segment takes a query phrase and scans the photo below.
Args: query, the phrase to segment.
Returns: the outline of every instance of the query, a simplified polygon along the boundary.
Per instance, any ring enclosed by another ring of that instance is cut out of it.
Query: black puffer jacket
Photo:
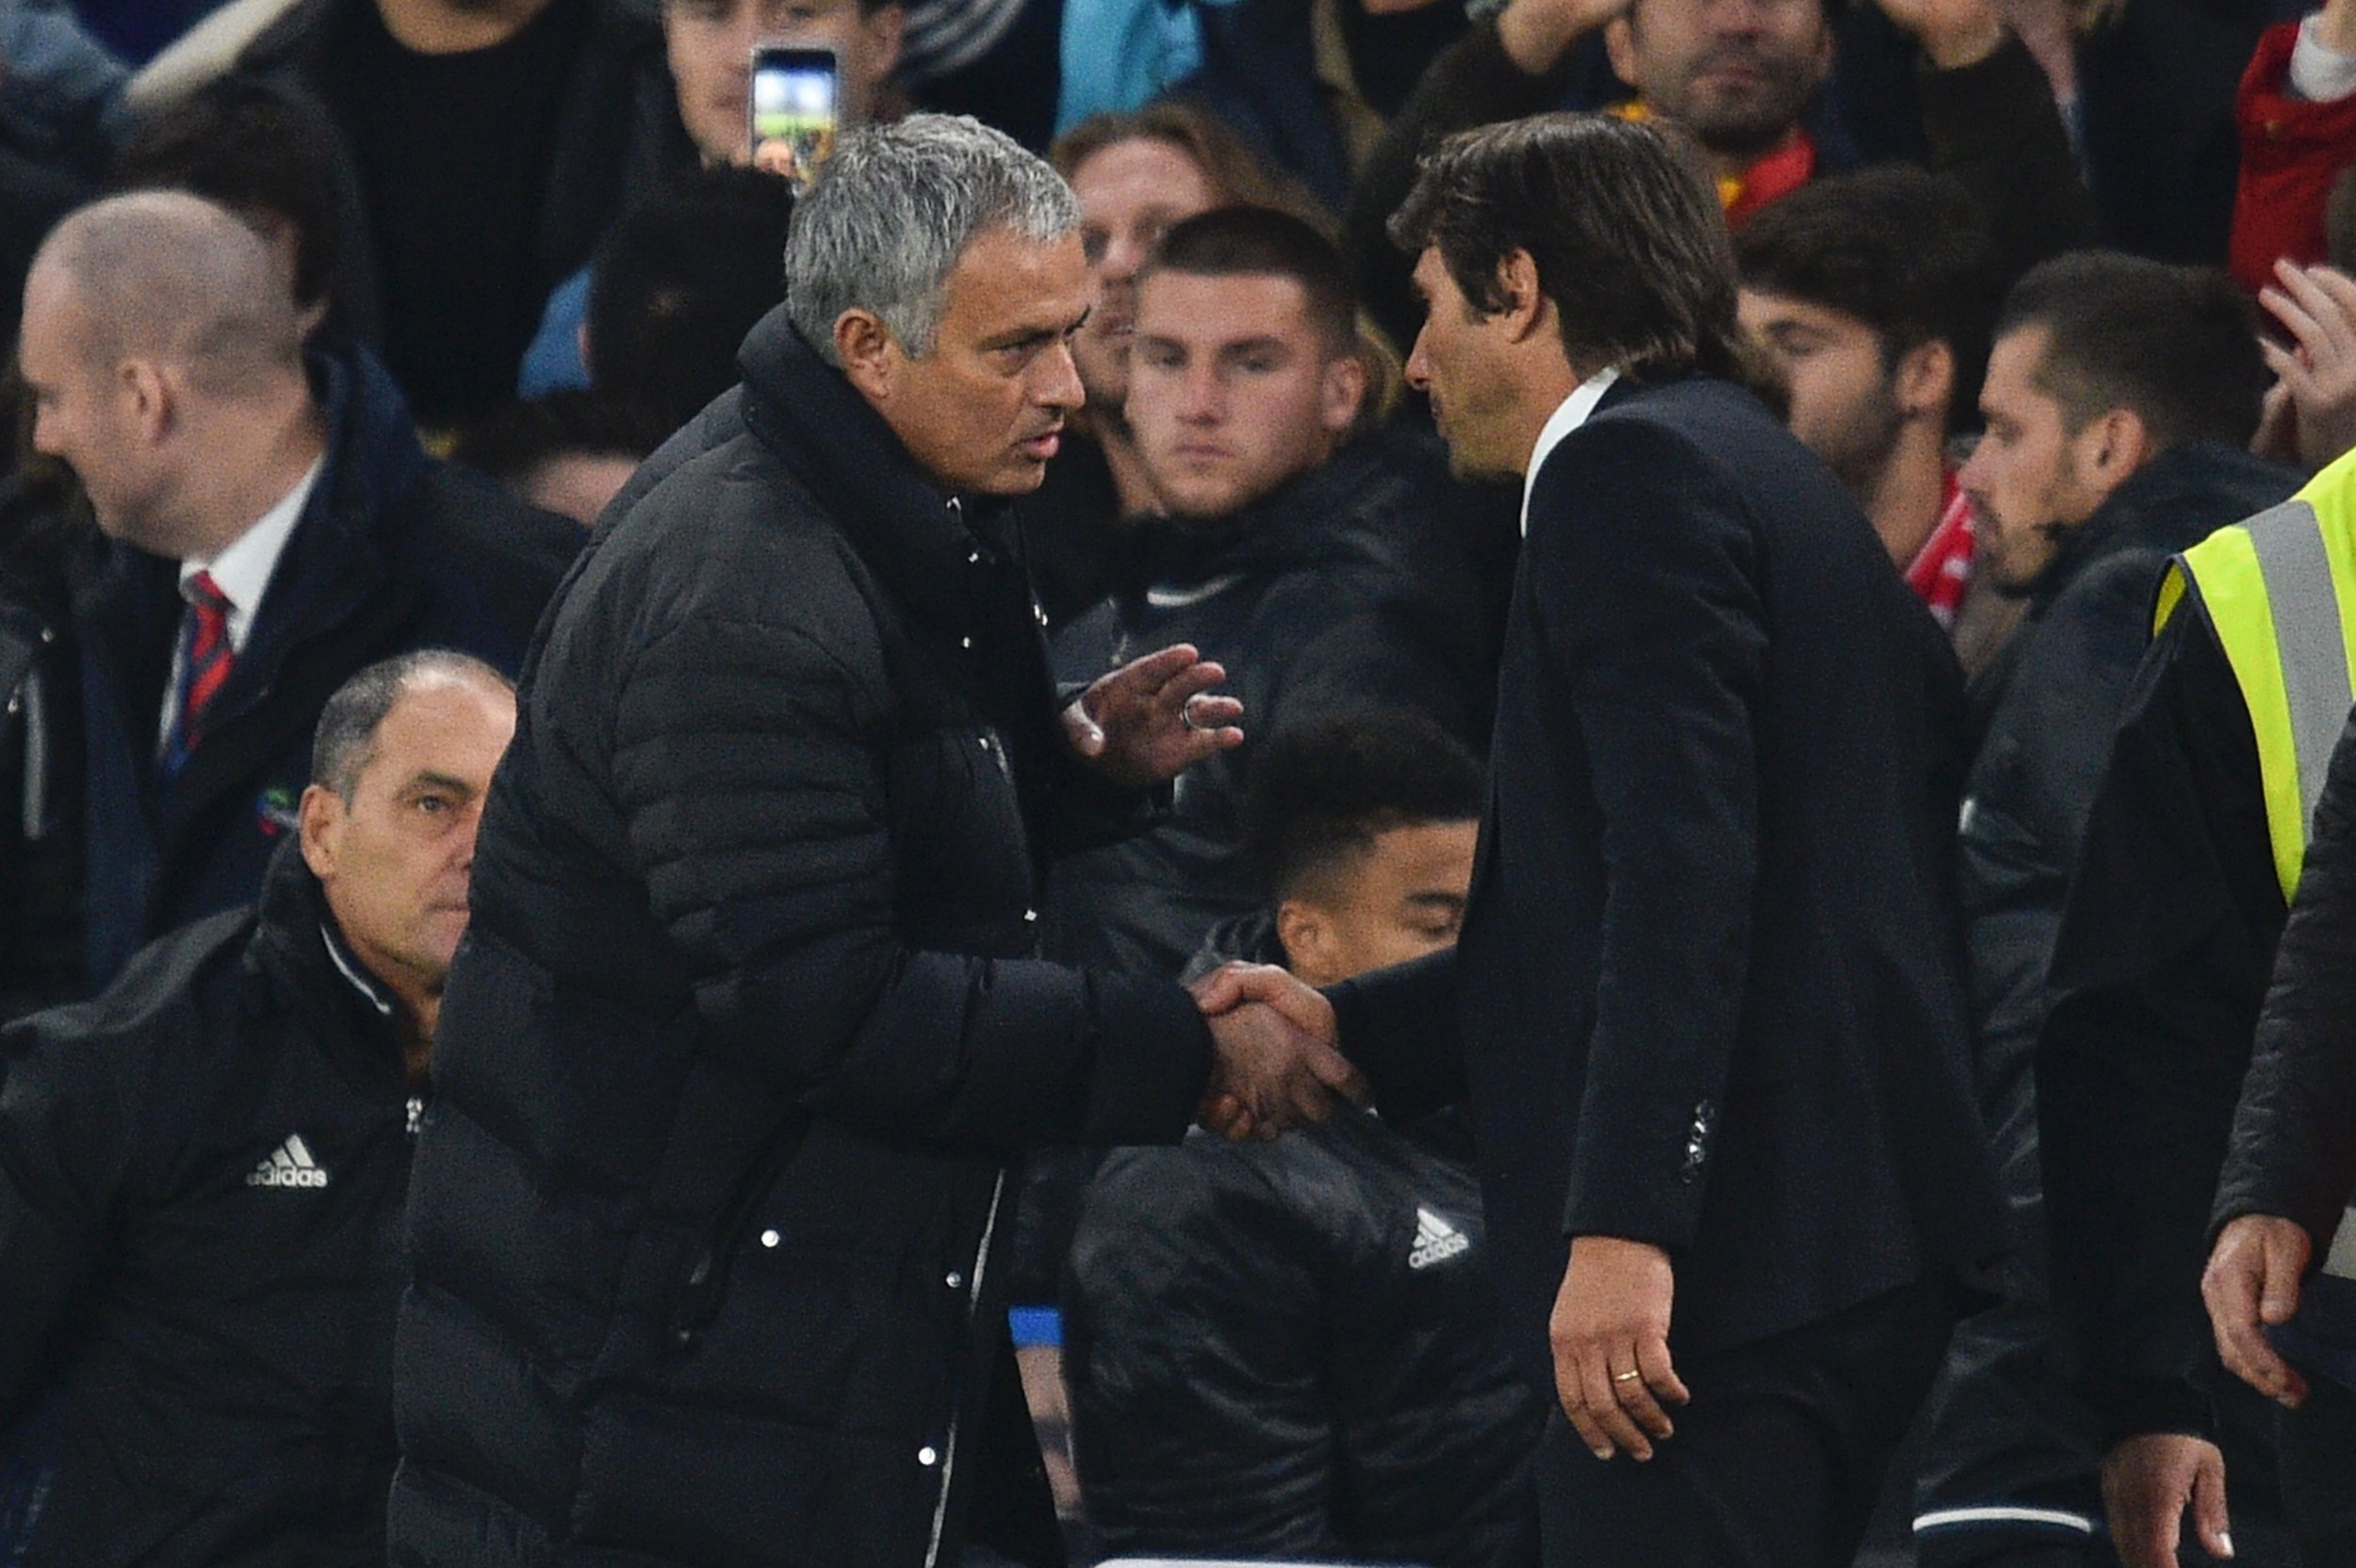
[[[1417,709],[1477,747],[1485,743],[1496,681],[1495,615],[1459,542],[1447,534],[1479,505],[1415,446],[1366,438],[1217,526],[1153,523],[1138,541],[1143,554],[1131,584],[1055,634],[1055,670],[1064,680],[1082,683],[1143,654],[1184,641],[1224,666],[1249,738],[1351,710]],[[1236,854],[1237,822],[1253,746],[1250,742],[1180,778],[1171,819],[1149,833],[1059,866],[1050,905],[1050,951],[1072,961],[1177,974],[1217,923],[1252,911],[1260,899]]]
[[[339,972],[325,945],[328,916],[316,882],[291,845],[275,859],[259,913],[228,913],[191,925],[146,949],[99,1000],[25,1020],[0,1037],[0,1413],[47,1403],[31,1457],[54,1476],[23,1541],[0,1541],[0,1561],[92,1568],[102,1565],[374,1565],[384,1561],[383,1502],[392,1476],[391,1371],[394,1313],[402,1276],[400,1238],[414,1117],[400,1040],[371,998]]]
[[[2275,504],[2297,487],[2297,476],[2238,449],[2204,441],[2168,451],[2129,478],[2090,518],[2066,535],[2055,559],[2035,586],[2020,631],[1972,693],[1993,711],[1971,777],[1961,829],[1961,880],[1977,1015],[1979,1092],[2024,1250],[2008,1263],[2004,1300],[1958,1326],[1946,1378],[1934,1396],[1918,1506],[1917,1543],[1926,1564],[1972,1560],[1999,1541],[2075,1543],[2099,1516],[2099,1427],[2074,1385],[2074,1362],[2049,1309],[2034,1078],[2037,1037],[2045,1017],[2047,971],[2063,914],[2069,883],[2119,721],[2150,641],[2151,596],[2167,560],[2217,530]]]
[[[1546,1411],[1493,1338],[1496,1306],[1468,1127],[1449,1110],[1402,1129],[1347,1107],[1330,1119],[1270,1143],[1231,1145],[1200,1131],[1177,1148],[1114,1152],[1088,1190],[1064,1290],[1065,1358],[1075,1450],[1088,1523],[1111,1555],[1372,1559],[1455,1568],[1508,1568],[1536,1561],[1535,1504],[1526,1475]],[[1222,927],[1211,939],[1220,956],[1281,962],[1270,918],[1262,912]]]
[[[390,1508],[395,1562],[803,1564],[829,1568],[954,1563],[966,1498],[1003,1507],[1011,1483],[973,1478],[1003,1315],[992,1241],[1018,1152],[1049,1141],[1173,1141],[1186,1126],[1207,1073],[1209,1035],[1182,988],[1036,961],[1038,856],[1137,803],[1090,785],[1067,752],[1023,570],[997,509],[943,502],[875,413],[774,313],[746,339],[744,381],[654,456],[614,505],[548,617],[522,681],[518,730],[487,802],[472,879],[473,923],[451,975],[437,1044],[438,1103],[420,1146],[399,1363],[402,1467]]]

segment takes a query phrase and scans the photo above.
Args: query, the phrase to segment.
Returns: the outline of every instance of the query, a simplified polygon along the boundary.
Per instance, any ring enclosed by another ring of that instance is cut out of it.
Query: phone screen
[[[798,187],[806,187],[833,146],[838,124],[839,63],[832,49],[761,46],[753,52],[749,101],[749,140],[754,167],[792,178]]]

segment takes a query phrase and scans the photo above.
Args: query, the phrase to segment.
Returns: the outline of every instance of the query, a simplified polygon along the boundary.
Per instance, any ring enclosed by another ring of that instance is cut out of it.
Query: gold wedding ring
[[[1616,1383],[1625,1383],[1638,1380],[1642,1376],[1641,1369],[1630,1369],[1612,1374],[1612,1381]]]

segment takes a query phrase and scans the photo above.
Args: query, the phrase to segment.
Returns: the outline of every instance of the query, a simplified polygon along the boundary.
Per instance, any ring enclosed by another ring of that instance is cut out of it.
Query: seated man
[[[0,1036],[0,1426],[40,1408],[31,1451],[49,1473],[42,1500],[0,1558],[28,1564],[384,1563],[385,1500],[396,1458],[389,1389],[402,1211],[444,977],[468,916],[469,877],[481,802],[516,721],[512,689],[495,670],[465,655],[429,649],[369,666],[335,693],[320,718],[297,839],[275,857],[259,908],[200,921],[152,945],[98,1001],[35,1016]]]
[[[1534,1516],[1523,1475],[1545,1410],[1495,1346],[1480,1196],[1467,1129],[1453,1111],[1397,1128],[1366,1112],[1350,1110],[1274,1143],[1228,1145],[1200,1131],[1179,1147],[1115,1152],[1088,1191],[1066,1291],[1066,1363],[1080,1477],[1089,1523],[1113,1553],[1397,1559],[1456,1568],[1522,1563],[1534,1552]],[[1453,943],[1463,912],[1482,792],[1481,774],[1466,751],[1423,716],[1397,711],[1309,725],[1273,738],[1253,769],[1246,843],[1271,902],[1216,931],[1195,967],[1205,972],[1230,957],[1282,964],[1319,987]]]
[[[1055,636],[1058,676],[1088,681],[1149,649],[1186,641],[1223,666],[1258,735],[1347,710],[1404,708],[1427,712],[1464,738],[1482,733],[1493,667],[1484,656],[1484,603],[1448,533],[1461,491],[1413,445],[1362,438],[1368,383],[1343,263],[1333,246],[1302,220],[1273,210],[1235,207],[1203,214],[1172,228],[1139,282],[1125,414],[1162,514],[1143,531],[1132,581]],[[1052,894],[1051,942],[1067,961],[1178,973],[1213,926],[1257,903],[1235,850],[1247,746],[1209,761],[1180,785],[1172,819],[1153,832],[1062,863]]]

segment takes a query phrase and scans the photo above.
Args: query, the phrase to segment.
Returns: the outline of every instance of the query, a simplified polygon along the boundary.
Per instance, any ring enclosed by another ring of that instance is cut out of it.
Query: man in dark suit
[[[1537,1462],[1548,1564],[1846,1563],[1864,1529],[1887,1460],[1934,1374],[1955,1315],[1957,1273],[2006,1239],[1969,1086],[1968,1034],[1950,860],[1963,744],[1960,678],[1935,625],[1891,572],[1869,526],[1836,481],[1742,387],[1734,268],[1715,200],[1683,150],[1655,127],[1554,115],[1465,133],[1433,154],[1392,231],[1413,252],[1429,316],[1408,365],[1463,470],[1525,474],[1526,543],[1507,635],[1488,803],[1461,948],[1334,988],[1330,1008],[1265,971],[1233,972],[1224,993],[1284,997],[1301,1021],[1337,1029],[1393,1114],[1469,1089],[1509,1343],[1562,1405]]]

